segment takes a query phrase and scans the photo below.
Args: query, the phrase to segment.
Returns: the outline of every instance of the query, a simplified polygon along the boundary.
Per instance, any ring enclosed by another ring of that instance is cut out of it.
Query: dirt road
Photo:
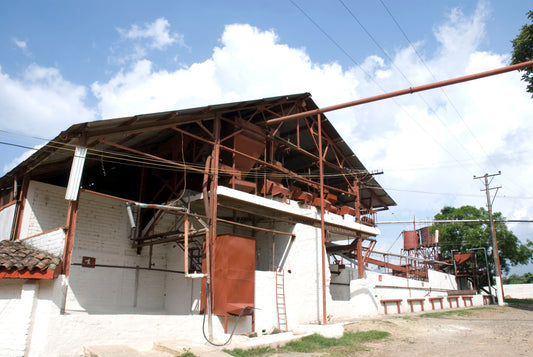
[[[414,315],[393,317],[377,320],[359,321],[344,327],[346,331],[378,330],[391,332],[391,336],[387,339],[365,344],[369,350],[364,352],[357,352],[358,356],[483,356],[533,356],[533,304],[512,304],[508,306],[499,307],[494,305],[479,309],[460,310],[459,314],[426,317]]]

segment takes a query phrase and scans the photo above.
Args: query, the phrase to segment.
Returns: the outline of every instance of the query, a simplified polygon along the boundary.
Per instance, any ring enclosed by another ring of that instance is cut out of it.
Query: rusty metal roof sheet
[[[241,112],[249,110],[251,114],[260,106],[279,108],[279,113],[272,113],[272,117],[257,115],[252,121],[259,126],[266,120],[283,115],[283,111],[289,109],[283,107],[286,103],[300,101],[305,102],[305,108],[309,110],[318,109],[311,97],[310,93],[296,94],[186,109],[141,115],[76,124],[64,131],[0,179],[0,189],[12,186],[14,177],[20,178],[29,172],[33,175],[39,172],[58,173],[69,170],[69,164],[72,158],[73,147],[79,144],[80,138],[85,137],[88,141],[87,146],[93,149],[93,153],[104,152],[110,147],[103,142],[99,141],[100,137],[111,134],[119,138],[121,145],[129,147],[158,145],[176,133],[168,128],[179,124],[212,119],[217,115],[237,111]],[[358,171],[366,171],[365,167],[329,121],[324,115],[324,121],[322,127],[327,136],[337,145],[351,166]],[[394,206],[396,203],[378,183],[372,175],[368,175],[361,183],[368,189],[361,191],[361,200],[376,198],[380,201],[373,207],[383,207]],[[280,132],[287,133],[296,130],[297,122],[292,121],[281,127]],[[300,165],[302,157],[286,157],[285,165]],[[310,148],[315,144],[310,140],[299,143],[304,148]],[[333,155],[330,151],[326,156],[327,160],[333,160]],[[93,160],[95,165],[99,163],[99,158],[95,156]],[[133,133],[136,135],[129,135],[124,132]]]

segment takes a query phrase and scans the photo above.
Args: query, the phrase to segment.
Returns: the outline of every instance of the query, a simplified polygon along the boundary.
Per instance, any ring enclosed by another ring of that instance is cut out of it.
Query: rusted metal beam
[[[203,170],[193,167],[184,163],[181,163],[166,159],[153,155],[131,148],[109,141],[105,139],[101,139],[101,142],[114,147],[127,151],[143,156],[151,158],[161,162],[167,163],[173,166],[177,169],[184,169],[186,165],[188,170],[196,172],[203,173]]]
[[[185,237],[185,233],[180,233],[180,234],[170,237],[155,239],[152,241],[139,243],[135,243],[132,248],[137,248],[154,245],[178,241],[182,241]],[[208,231],[208,230],[203,228],[198,230],[188,232],[188,239],[196,237],[205,236]]]
[[[427,273],[421,272],[423,271],[417,271],[419,270],[412,271],[407,267],[399,265],[397,265],[382,261],[372,258],[367,258],[366,260],[368,263],[383,267],[392,269],[394,271],[402,272],[406,274],[414,274],[415,276],[423,278],[427,278]]]
[[[77,216],[79,204],[78,200],[74,201],[69,201],[67,216],[67,221],[66,225],[67,229],[67,233],[65,239],[62,263],[62,271],[65,276],[68,277],[70,272],[70,265],[73,246],[74,237],[76,228]]]
[[[15,222],[14,222],[12,231],[11,240],[15,240],[20,239],[20,235],[22,224],[22,220],[25,207],[29,184],[30,178],[29,176],[23,176],[22,186],[15,211],[16,211],[14,218]]]
[[[198,121],[213,120],[215,116],[211,115],[207,115],[203,114],[195,116],[187,116],[190,117],[186,120],[175,119],[179,116],[179,111],[177,111],[172,113],[165,119],[153,122],[144,123],[140,123],[128,126],[121,126],[105,129],[88,130],[88,137],[105,137],[115,135],[133,134],[134,133],[147,132],[153,130],[160,130],[178,125],[185,125],[194,123]]]
[[[324,113],[337,110],[386,99],[404,95],[432,89],[451,85],[469,81],[513,71],[527,68],[528,67],[533,67],[533,60],[492,70],[446,80],[419,86],[411,87],[405,89],[365,98],[330,106],[308,111],[268,120],[264,124],[269,125],[273,125],[283,121],[291,120],[313,116]]]

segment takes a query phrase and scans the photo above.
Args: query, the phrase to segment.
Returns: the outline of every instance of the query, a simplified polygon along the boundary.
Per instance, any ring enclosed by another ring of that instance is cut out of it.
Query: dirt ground
[[[502,307],[493,305],[480,309],[469,309],[469,314],[465,316],[455,315],[449,315],[438,317],[424,317],[417,315],[398,316],[377,320],[370,320],[358,321],[345,327],[345,331],[357,331],[376,330],[387,331],[391,334],[387,339],[364,344],[368,350],[363,352],[357,352],[357,356],[505,356],[533,356],[533,304],[512,304]]]

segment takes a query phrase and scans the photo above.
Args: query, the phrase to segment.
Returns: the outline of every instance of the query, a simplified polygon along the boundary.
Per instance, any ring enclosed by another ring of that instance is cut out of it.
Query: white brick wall
[[[24,242],[38,249],[43,250],[47,252],[55,255],[62,258],[64,248],[65,238],[65,231],[61,228],[57,229],[49,232],[35,237],[24,240]]]
[[[35,181],[30,181],[24,212],[20,236],[21,239],[45,232],[65,225],[67,213],[68,203],[64,198],[65,188]]]
[[[90,311],[142,310],[161,311],[165,306],[166,272],[139,270],[137,279],[135,269],[112,268],[99,267],[87,268],[75,265],[71,267],[70,286],[67,298],[67,309],[82,309]],[[130,234],[130,225],[124,202],[88,193],[81,192],[77,224],[71,263],[81,263],[83,256],[95,257],[97,264],[148,268],[149,260],[149,247],[144,247],[140,255],[131,247]],[[166,245],[159,245],[153,247],[152,258],[152,268],[166,269]]]

